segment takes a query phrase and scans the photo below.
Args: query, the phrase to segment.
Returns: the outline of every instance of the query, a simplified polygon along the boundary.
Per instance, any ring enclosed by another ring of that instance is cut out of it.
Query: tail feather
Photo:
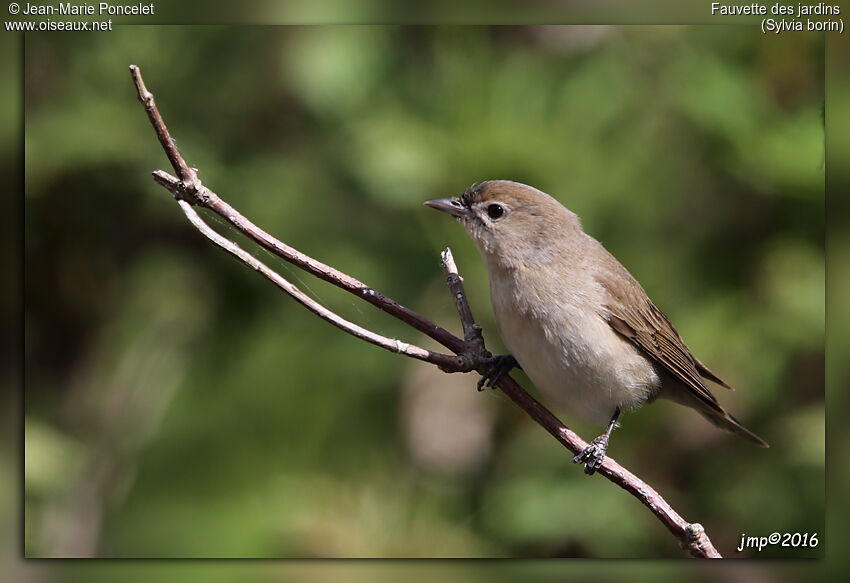
[[[769,446],[765,441],[742,425],[739,421],[722,409],[719,411],[705,407],[700,407],[696,409],[708,420],[715,425],[738,435],[761,447],[768,448]]]
[[[765,441],[745,427],[731,415],[714,399],[707,399],[702,393],[698,393],[688,386],[686,386],[670,375],[662,376],[661,391],[659,397],[666,398],[695,410],[716,426],[736,434],[761,447],[770,447]],[[701,365],[703,376],[715,380],[716,376]]]

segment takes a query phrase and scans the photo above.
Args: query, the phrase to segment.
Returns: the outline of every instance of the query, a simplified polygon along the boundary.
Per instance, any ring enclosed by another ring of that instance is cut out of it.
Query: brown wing
[[[598,279],[609,293],[609,300],[605,306],[608,320],[613,329],[632,342],[649,356],[692,390],[695,396],[712,408],[721,410],[716,399],[703,382],[702,376],[729,387],[693,356],[681,337],[667,318],[649,299],[641,287],[624,269],[622,274],[616,274],[617,286],[612,285],[603,278]]]

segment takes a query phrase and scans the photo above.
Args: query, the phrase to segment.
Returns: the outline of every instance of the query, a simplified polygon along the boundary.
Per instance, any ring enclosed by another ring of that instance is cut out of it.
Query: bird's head
[[[578,217],[546,193],[525,184],[504,180],[491,180],[469,187],[458,197],[428,200],[423,204],[454,216],[464,227],[475,243],[488,265],[508,269],[524,266],[532,266],[550,262],[560,255],[568,243],[582,230]]]

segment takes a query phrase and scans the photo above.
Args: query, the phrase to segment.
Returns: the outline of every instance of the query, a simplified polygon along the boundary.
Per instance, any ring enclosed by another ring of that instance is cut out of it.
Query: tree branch
[[[474,321],[459,274],[450,250],[443,251],[442,260],[448,284],[454,297],[464,332],[462,339],[354,278],[314,259],[281,242],[252,223],[200,182],[196,170],[188,166],[176,147],[158,110],[151,92],[147,90],[138,67],[131,64],[130,69],[139,99],[178,178],[160,170],[153,172],[154,180],[171,192],[190,222],[209,240],[264,276],[316,315],[349,334],[387,350],[434,364],[446,372],[469,372],[474,370],[484,375],[491,373],[493,361],[485,346],[480,326]],[[379,335],[341,317],[305,294],[301,290],[232,241],[222,236],[207,225],[194,209],[193,205],[210,209],[262,247],[288,262],[359,297],[428,336],[452,351],[453,355],[434,352],[409,343]],[[688,523],[651,487],[614,461],[607,455],[598,473],[630,493],[649,509],[692,556],[707,558],[721,557],[699,523]],[[588,444],[524,390],[510,375],[504,375],[494,384],[574,455],[578,453]]]

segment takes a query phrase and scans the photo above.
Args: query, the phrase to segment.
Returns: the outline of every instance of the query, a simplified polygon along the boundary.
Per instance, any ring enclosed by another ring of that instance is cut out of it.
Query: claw
[[[594,474],[601,466],[604,460],[606,453],[610,435],[620,414],[620,409],[618,406],[613,415],[605,432],[593,440],[577,455],[572,458],[573,463],[585,463],[584,472],[588,475]]]
[[[514,368],[518,366],[518,363],[512,355],[500,355],[488,358],[490,366],[486,374],[482,375],[477,384],[477,389],[480,393],[486,387],[495,388],[495,386],[504,375],[508,373]]]
[[[609,440],[608,435],[604,434],[591,441],[582,451],[572,459],[573,463],[585,463],[584,472],[588,475],[594,474],[601,466],[604,460]]]

